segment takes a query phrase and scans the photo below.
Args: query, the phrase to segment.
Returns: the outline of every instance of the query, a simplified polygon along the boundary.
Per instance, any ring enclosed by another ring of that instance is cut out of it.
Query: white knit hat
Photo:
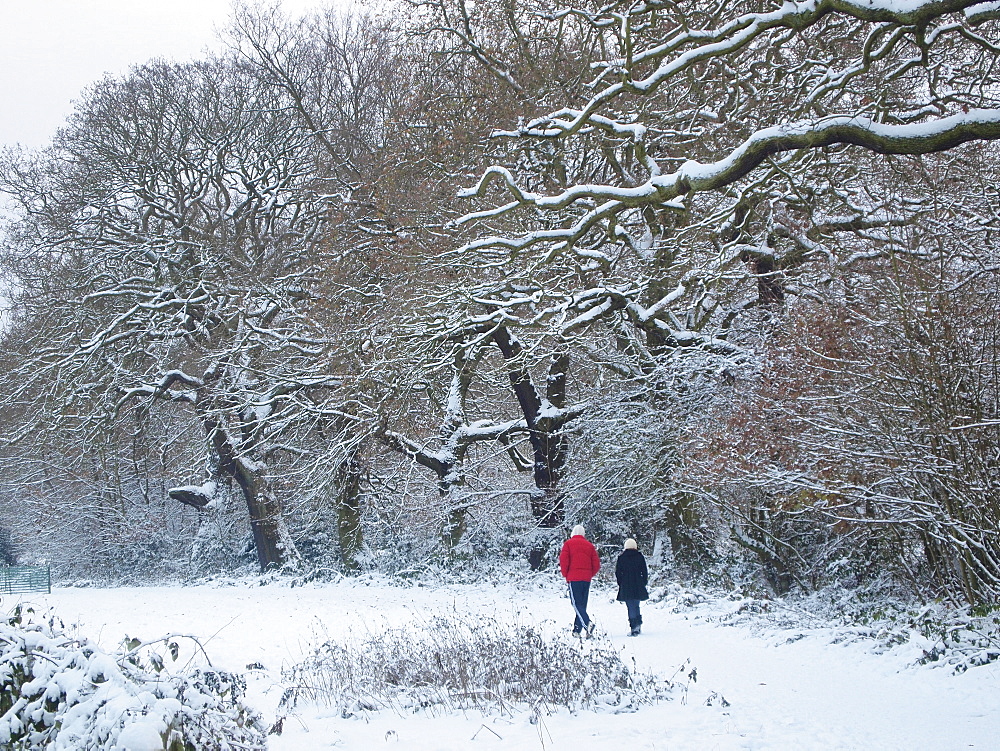
[[[585,536],[585,530],[582,524],[578,524],[572,528],[571,536]]]
[[[633,549],[633,550],[637,549],[637,544],[635,540],[631,538],[627,538],[624,543],[624,549]]]

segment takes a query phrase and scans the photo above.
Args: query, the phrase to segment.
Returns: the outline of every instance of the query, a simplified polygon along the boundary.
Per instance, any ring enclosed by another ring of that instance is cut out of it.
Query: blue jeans
[[[578,632],[590,625],[590,619],[587,613],[587,605],[589,597],[590,581],[571,581],[569,584],[570,599],[574,609],[575,615],[573,631]]]
[[[642,622],[640,611],[640,600],[634,599],[624,601],[626,605],[630,624],[633,627]]]

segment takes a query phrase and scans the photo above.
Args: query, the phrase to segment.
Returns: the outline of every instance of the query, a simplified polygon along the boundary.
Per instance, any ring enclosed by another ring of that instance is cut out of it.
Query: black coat
[[[616,579],[619,586],[619,591],[617,597],[617,601],[634,600],[646,600],[650,598],[646,587],[648,583],[648,570],[644,556],[635,549],[625,549],[620,555],[616,564]]]

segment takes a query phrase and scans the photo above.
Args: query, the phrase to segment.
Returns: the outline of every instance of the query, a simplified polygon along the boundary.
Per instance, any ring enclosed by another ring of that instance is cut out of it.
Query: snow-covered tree
[[[175,499],[199,508],[212,507],[231,483],[245,501],[261,568],[294,564],[298,557],[268,473],[268,463],[279,451],[294,451],[301,394],[335,386],[339,380],[329,372],[328,342],[313,321],[314,291],[323,228],[329,217],[329,202],[315,174],[315,138],[298,126],[278,92],[263,88],[228,60],[183,65],[149,64],[120,79],[106,79],[89,90],[51,148],[37,155],[8,154],[2,166],[2,184],[22,210],[5,247],[5,264],[16,285],[9,345],[22,355],[9,377],[21,385],[6,392],[12,407],[26,416],[21,434],[43,442],[42,423],[77,424],[81,441],[94,440],[122,419],[132,420],[141,433],[144,413],[170,405],[202,429],[207,470],[201,479],[171,492]]]
[[[706,318],[720,336],[741,306],[783,299],[793,269],[851,244],[835,238],[846,232],[861,242],[885,244],[887,230],[911,219],[922,206],[919,195],[882,195],[867,175],[906,162],[893,156],[929,154],[1000,137],[999,93],[990,76],[996,57],[996,10],[990,3],[921,1],[886,3],[811,0],[797,3],[660,3],[561,4],[548,12],[551,25],[580,18],[602,35],[606,51],[585,98],[494,135],[522,143],[540,160],[555,152],[568,167],[565,188],[540,186],[534,172],[495,165],[465,195],[490,200],[498,187],[509,200],[469,214],[462,222],[495,222],[498,228],[466,246],[489,257],[514,256],[545,265],[567,255],[580,270],[604,282],[588,304],[625,310],[632,320],[669,342],[686,343]],[[746,268],[757,282],[754,297],[730,294],[728,281]],[[529,217],[537,227],[517,234],[500,222],[511,215]]]
[[[817,300],[793,304],[784,328],[773,333],[764,351],[764,364],[758,377],[742,379],[739,394],[714,412],[715,422],[689,441],[686,479],[711,494],[741,529],[740,540],[759,555],[764,566],[791,580],[792,575],[817,585],[833,575],[862,582],[888,573],[919,588],[973,604],[993,601],[1000,585],[996,468],[1000,459],[1000,387],[996,365],[1000,358],[997,335],[998,283],[995,249],[973,248],[993,263],[976,268],[968,259],[979,233],[972,230],[946,243],[949,253],[934,265],[908,257],[872,261],[851,280],[855,289],[849,300],[836,288]]]
[[[515,28],[541,27],[565,40],[586,38],[581,27],[598,39],[603,58],[587,61],[593,74],[588,86],[539,114],[526,106],[521,121],[499,124],[494,136],[521,158],[495,162],[464,195],[479,203],[459,224],[480,231],[463,252],[487,265],[515,267],[549,296],[567,301],[548,324],[573,347],[600,333],[621,343],[639,371],[650,374],[679,348],[696,347],[718,356],[714,368],[747,361],[760,334],[780,322],[770,311],[793,296],[813,296],[832,282],[864,284],[874,259],[909,258],[921,263],[941,263],[941,239],[955,232],[996,230],[988,186],[962,180],[966,161],[989,165],[1000,130],[1000,93],[993,76],[1000,34],[995,3],[925,0],[879,3],[845,0],[797,2],[671,3],[659,1],[594,3],[566,1],[507,16]],[[475,8],[449,27],[466,51],[504,79],[505,71],[516,82],[508,48],[483,45]],[[977,239],[963,255],[964,273],[990,273],[991,262]],[[622,325],[641,334],[641,340],[618,337]],[[940,178],[939,190],[928,191],[928,174]]]

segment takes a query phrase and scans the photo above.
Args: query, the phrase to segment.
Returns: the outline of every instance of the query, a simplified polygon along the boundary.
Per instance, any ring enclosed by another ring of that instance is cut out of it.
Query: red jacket
[[[600,568],[600,561],[596,549],[585,537],[578,535],[568,539],[562,547],[559,558],[561,571],[566,581],[589,581],[596,575]]]

